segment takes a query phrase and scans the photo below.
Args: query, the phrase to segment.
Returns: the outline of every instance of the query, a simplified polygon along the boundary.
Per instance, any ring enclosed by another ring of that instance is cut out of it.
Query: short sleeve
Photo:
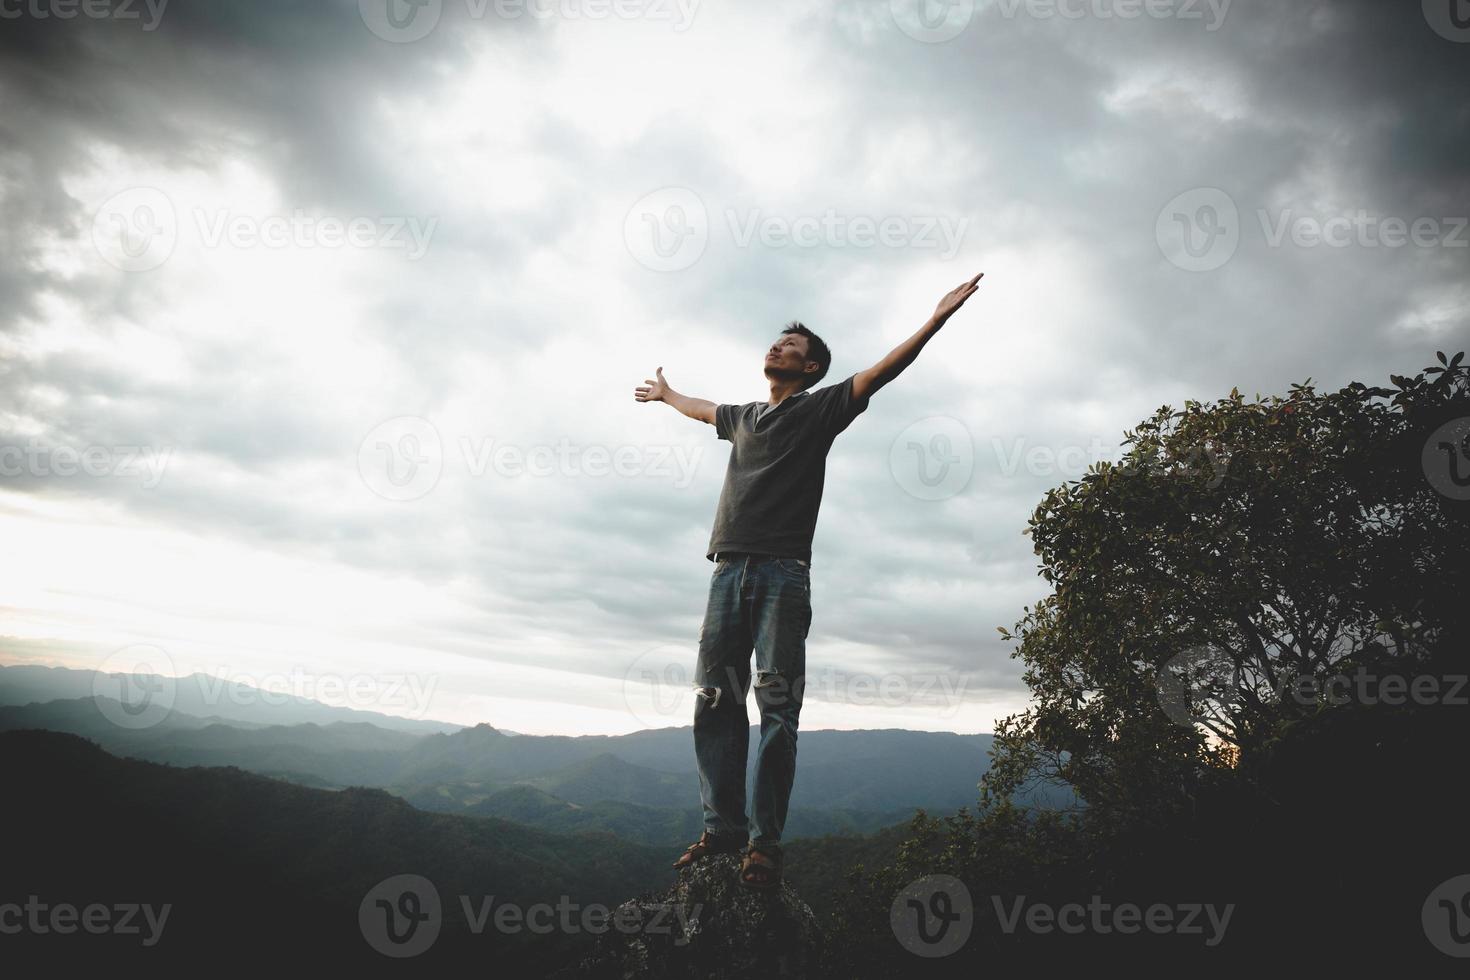
[[[844,431],[854,419],[865,411],[869,403],[869,397],[865,396],[860,401],[853,398],[853,388],[855,374],[841,382],[815,391],[809,396],[813,400],[818,420],[825,431],[834,437]]]
[[[739,416],[741,406],[733,404],[720,404],[716,406],[715,419],[715,426],[718,438],[724,440],[731,441]]]

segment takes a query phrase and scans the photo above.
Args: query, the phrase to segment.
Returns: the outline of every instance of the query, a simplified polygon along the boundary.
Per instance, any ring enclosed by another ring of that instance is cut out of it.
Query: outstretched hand
[[[669,389],[667,384],[662,374],[661,366],[656,369],[656,379],[645,379],[646,385],[635,388],[634,395],[635,399],[640,402],[657,401],[662,401]]]
[[[937,306],[933,318],[935,323],[942,324],[948,320],[978,288],[978,281],[983,277],[984,273],[978,273],[972,279],[957,286],[943,297]]]

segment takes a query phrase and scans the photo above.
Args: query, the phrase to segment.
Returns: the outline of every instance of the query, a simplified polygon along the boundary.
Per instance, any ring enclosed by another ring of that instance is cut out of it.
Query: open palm
[[[948,320],[978,288],[978,281],[983,277],[984,273],[978,273],[972,279],[960,284],[944,296],[936,307],[934,318],[936,322],[942,323]]]
[[[663,400],[668,390],[668,386],[662,374],[661,365],[656,371],[656,379],[645,379],[646,385],[635,388],[634,395],[636,400],[642,402]]]

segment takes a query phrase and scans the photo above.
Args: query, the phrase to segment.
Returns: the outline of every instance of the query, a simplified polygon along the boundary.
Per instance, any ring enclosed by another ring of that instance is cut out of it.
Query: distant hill
[[[550,773],[526,779],[526,783],[575,804],[586,804],[610,800],[640,803],[648,807],[699,807],[700,800],[697,782],[688,778],[688,774],[664,772],[633,764],[610,752],[604,752]]]
[[[633,803],[679,806],[698,805],[691,727],[655,729],[619,736],[506,736],[486,724],[448,735],[429,736],[414,746],[397,782],[420,789],[426,784],[473,781],[486,788],[526,781],[573,803],[612,799]],[[887,729],[855,731],[811,730],[799,734],[796,778],[791,807],[848,808],[881,812],[917,806],[947,811],[976,802],[979,778],[988,767],[992,736]],[[749,752],[748,781],[753,781],[755,751]],[[751,746],[758,741],[758,726],[750,726]],[[684,781],[666,779],[671,773]]]
[[[335,722],[366,722],[388,730],[420,734],[457,732],[462,726],[438,721],[404,718],[386,713],[331,706],[308,698],[291,696],[197,673],[171,680],[173,710],[188,715],[244,725],[291,725],[309,723],[325,725]],[[20,705],[64,699],[90,698],[95,695],[117,696],[118,682],[105,675],[99,689],[96,671],[22,664],[0,666],[0,705]],[[408,700],[408,690],[393,695]]]
[[[175,765],[231,766],[288,777],[310,786],[377,786],[416,800],[435,798],[443,809],[474,805],[496,791],[521,783],[533,786],[569,803],[585,804],[610,801],[681,810],[699,806],[691,728],[657,729],[620,736],[508,736],[485,724],[447,734],[415,735],[356,721],[244,727],[173,710],[152,727],[135,729],[113,725],[106,703],[90,697],[0,708],[0,729],[39,728],[84,735],[116,753]],[[874,817],[920,808],[950,810],[975,803],[978,780],[987,767],[991,736],[885,730],[855,732],[815,730],[801,733],[792,810],[861,812],[855,826],[868,826]],[[750,752],[748,779],[753,782],[755,751]],[[749,738],[754,746],[759,730],[752,725]],[[841,826],[842,822],[816,821],[821,826]]]
[[[600,835],[562,836],[503,820],[426,813],[381,790],[360,789],[332,792],[293,785],[233,769],[171,767],[113,756],[78,736],[36,731],[0,732],[0,772],[4,773],[7,803],[0,811],[0,839],[5,840],[5,873],[0,879],[0,903],[25,903],[32,894],[51,904],[128,901],[173,906],[157,946],[147,951],[149,963],[198,966],[251,963],[296,969],[306,963],[341,970],[388,962],[369,947],[358,925],[359,907],[372,887],[393,875],[417,873],[433,883],[443,902],[444,933],[418,961],[428,967],[458,963],[509,965],[561,960],[586,934],[470,931],[458,896],[469,896],[472,910],[487,896],[519,904],[570,902],[615,904],[632,891],[666,884],[671,878],[668,852]],[[7,963],[43,960],[54,965],[81,956],[105,963],[137,951],[137,936],[28,934],[3,937]]]
[[[680,849],[702,826],[691,728],[655,729],[619,736],[512,736],[484,724],[447,733],[416,734],[359,721],[264,726],[192,715],[176,707],[148,728],[119,727],[118,703],[88,697],[0,707],[0,730],[41,729],[84,735],[115,754],[178,766],[231,766],[316,788],[376,787],[401,796],[421,808],[445,813],[519,820],[559,832],[604,831],[636,842]],[[907,820],[916,808],[948,813],[976,802],[978,781],[988,766],[991,736],[885,730],[851,731],[802,731],[786,837],[866,834]],[[1070,801],[1066,794],[1041,791],[1035,801],[1056,807]],[[747,782],[753,786],[758,728],[753,725]]]
[[[472,802],[460,805],[445,786],[405,796],[414,805],[424,809],[478,816],[492,816],[530,824],[557,832],[606,831],[631,841],[663,847],[676,854],[697,837],[703,825],[700,805],[680,807],[660,807],[609,799],[574,804],[528,784],[516,784],[509,787],[471,797]],[[785,834],[787,840],[830,835],[850,836],[868,834],[905,822],[914,815],[912,807],[886,812],[844,810],[832,808],[794,808],[789,811]]]
[[[109,719],[118,713],[103,710],[109,699],[84,698],[0,708],[0,730],[37,729],[65,732],[91,738],[113,753],[180,766],[202,765],[229,766],[286,777],[303,784],[336,787],[355,785],[383,787],[394,781],[402,754],[422,737],[358,722],[241,727],[172,710],[151,728],[122,728]]]

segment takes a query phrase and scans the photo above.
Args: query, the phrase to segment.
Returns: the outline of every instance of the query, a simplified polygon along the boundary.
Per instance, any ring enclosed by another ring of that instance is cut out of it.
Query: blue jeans
[[[720,561],[712,574],[707,609],[701,631],[695,676],[694,739],[705,828],[718,835],[747,835],[758,843],[778,843],[785,822],[795,770],[798,721],[805,684],[805,643],[811,623],[810,566],[800,559],[750,555]],[[750,689],[752,649],[755,655],[755,695],[761,718],[750,823],[746,816],[746,778],[749,738],[746,698]]]

